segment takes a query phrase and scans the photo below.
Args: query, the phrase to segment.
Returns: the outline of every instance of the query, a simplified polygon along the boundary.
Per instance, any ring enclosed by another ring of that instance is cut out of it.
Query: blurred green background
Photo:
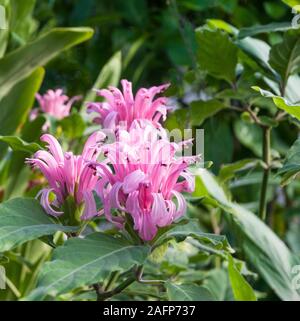
[[[46,78],[43,84],[43,90],[48,88],[61,86],[65,87],[70,95],[84,93],[92,86],[101,68],[114,53],[121,50],[123,57],[123,64],[122,77],[130,79],[134,82],[135,87],[146,86],[167,81],[180,85],[186,69],[195,67],[196,61],[196,43],[194,29],[199,26],[204,24],[208,18],[222,19],[238,28],[286,20],[291,18],[291,9],[280,1],[238,0],[158,0],[154,1],[138,0],[41,0],[37,1],[25,0],[32,5],[36,2],[32,17],[28,15],[24,17],[18,16],[18,20],[26,19],[28,28],[16,29],[12,36],[14,41],[10,42],[10,50],[46,31],[56,26],[60,27],[89,26],[95,29],[95,34],[92,40],[65,52],[48,65]],[[271,42],[276,42],[276,34],[265,35]]]

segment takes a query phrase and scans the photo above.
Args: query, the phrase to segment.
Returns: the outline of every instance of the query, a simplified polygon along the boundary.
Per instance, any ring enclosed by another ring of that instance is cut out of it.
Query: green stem
[[[112,285],[111,281],[114,280],[119,277],[120,273],[112,274],[110,281],[106,287],[106,292],[100,285],[101,284],[94,284],[93,287],[97,294],[97,301],[103,301],[111,297],[120,293],[134,282],[136,281],[143,284],[154,285],[159,286],[163,284],[165,282],[162,280],[143,280],[142,278],[143,270],[143,266],[141,265],[142,266],[138,266],[136,270],[131,272],[135,272],[131,275],[116,287],[112,290],[108,291],[107,290],[108,289],[112,287]]]
[[[100,292],[98,288],[94,286],[95,289],[97,293],[97,301],[103,301],[111,297],[120,293],[126,288],[134,282],[136,281],[136,278],[133,276],[131,276],[114,289],[110,291],[106,292]]]
[[[266,166],[264,170],[261,188],[260,201],[259,210],[259,214],[260,218],[264,221],[266,218],[267,198],[266,199],[267,194],[267,190],[269,177],[271,160],[271,147],[270,140],[271,128],[269,127],[263,127],[263,160]]]
[[[138,276],[141,272],[143,268],[143,266],[139,266],[135,271],[135,268],[131,270],[129,276],[122,282],[116,287],[112,290],[111,289],[116,280],[120,277],[120,273],[118,272],[114,272],[112,273],[110,278],[105,289],[104,289],[97,283],[93,285],[94,290],[96,291],[97,297],[97,301],[103,301],[115,295],[120,293],[134,282],[137,281]]]
[[[160,280],[145,280],[142,278],[143,274],[144,268],[143,266],[139,266],[136,273],[136,281],[142,284],[153,285],[161,285],[166,281]]]
[[[97,295],[97,301],[103,301],[102,298],[102,292],[103,294],[102,289],[100,285],[101,284],[95,283],[97,284],[93,284],[93,287]]]
[[[115,271],[111,273],[110,279],[109,279],[105,288],[105,291],[110,291],[113,286],[117,280],[120,275],[120,272],[116,271]]]

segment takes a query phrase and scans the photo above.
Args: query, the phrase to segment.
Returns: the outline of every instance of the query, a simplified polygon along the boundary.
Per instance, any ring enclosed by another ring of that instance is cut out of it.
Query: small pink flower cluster
[[[38,151],[28,162],[42,171],[49,183],[49,188],[44,189],[40,192],[42,205],[48,214],[58,216],[63,214],[59,209],[68,195],[72,195],[78,205],[84,203],[84,212],[81,218],[86,219],[99,215],[104,211],[105,218],[121,229],[125,222],[124,212],[132,217],[134,228],[145,242],[154,238],[159,228],[169,225],[184,214],[186,210],[186,202],[182,192],[192,192],[194,188],[194,178],[187,168],[196,161],[196,157],[175,156],[189,141],[178,144],[170,142],[167,133],[159,122],[161,118],[165,119],[167,111],[167,99],[163,97],[155,99],[156,96],[169,86],[164,85],[148,89],[142,88],[133,96],[130,82],[122,79],[123,93],[118,89],[114,87],[97,91],[106,101],[102,103],[88,103],[88,111],[99,113],[94,121],[115,134],[116,140],[111,143],[104,142],[107,137],[102,131],[92,134],[86,142],[82,155],[76,156],[71,153],[63,153],[59,144],[55,138],[50,135],[43,135],[41,139],[48,143],[49,152],[45,151]],[[93,190],[99,195],[104,207],[99,213],[96,207]],[[56,197],[51,203],[48,196],[52,190]],[[100,154],[104,156],[103,162],[96,160]],[[113,216],[113,212],[120,213]]]
[[[85,204],[84,211],[82,217],[84,219],[88,219],[98,214],[93,195],[93,191],[98,180],[93,169],[88,165],[87,160],[91,161],[95,161],[99,155],[99,151],[93,147],[104,141],[105,135],[101,132],[95,132],[90,136],[85,144],[82,154],[78,156],[70,152],[63,153],[62,149],[56,138],[49,134],[45,134],[41,137],[41,141],[46,142],[49,151],[41,150],[35,153],[34,157],[25,161],[33,167],[38,167],[48,181],[49,187],[42,189],[38,194],[41,198],[41,203],[47,213],[54,216],[59,216],[64,213],[52,207],[59,209],[67,198],[69,196],[73,196],[77,206],[84,202]],[[54,193],[55,198],[50,205],[49,198],[50,191]]]
[[[123,93],[117,88],[111,86],[109,89],[96,90],[98,95],[105,98],[107,102],[100,103],[94,102],[88,103],[87,110],[88,113],[95,112],[100,115],[94,119],[94,122],[100,124],[105,128],[115,128],[119,125],[129,128],[134,120],[149,120],[157,127],[161,118],[165,121],[167,110],[166,104],[167,100],[166,97],[161,97],[153,100],[155,96],[169,87],[169,84],[165,84],[160,86],[154,86],[148,89],[142,88],[138,91],[135,97],[133,95],[131,82],[122,79],[121,83],[123,88]]]
[[[68,116],[69,116],[71,108],[74,102],[80,99],[80,96],[75,96],[69,99],[69,97],[64,94],[62,89],[55,90],[48,90],[44,95],[36,94],[36,98],[40,106],[41,111],[46,114],[50,115],[56,119],[60,120]],[[37,108],[32,111],[30,117],[32,120],[36,117],[39,112]]]

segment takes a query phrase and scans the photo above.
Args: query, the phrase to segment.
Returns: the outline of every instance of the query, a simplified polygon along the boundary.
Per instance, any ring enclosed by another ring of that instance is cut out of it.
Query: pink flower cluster
[[[122,79],[121,83],[123,88],[123,93],[117,88],[111,86],[109,89],[96,90],[98,95],[105,98],[106,102],[101,103],[93,102],[88,103],[87,108],[88,113],[96,112],[100,116],[94,118],[94,122],[100,124],[105,128],[115,128],[119,125],[128,129],[134,120],[138,119],[143,120],[151,120],[155,126],[159,126],[159,121],[161,118],[165,121],[167,110],[166,105],[167,101],[166,97],[161,97],[154,99],[156,95],[160,93],[170,86],[166,84],[159,86],[154,86],[148,89],[144,88],[139,89],[135,97],[133,95],[131,82]]]
[[[39,103],[41,111],[46,114],[50,115],[56,119],[60,120],[68,116],[69,116],[71,108],[74,102],[80,99],[80,96],[75,96],[69,99],[68,95],[63,94],[63,89],[58,89],[56,90],[48,90],[44,95],[36,94],[36,98]],[[31,119],[34,119],[38,113],[38,109],[34,109],[31,114]]]
[[[85,160],[95,161],[99,155],[99,151],[95,147],[103,142],[105,135],[100,132],[95,132],[90,136],[85,144],[82,154],[78,156],[70,152],[63,153],[62,149],[56,138],[49,134],[45,134],[41,137],[41,141],[48,143],[48,151],[42,150],[35,153],[34,158],[27,159],[26,162],[32,166],[40,170],[48,181],[49,187],[42,189],[37,196],[41,196],[41,204],[47,213],[54,216],[59,216],[64,213],[58,210],[64,203],[68,196],[73,196],[77,205],[81,205],[84,201],[85,205],[82,219],[88,219],[98,214],[95,201],[93,195],[93,191],[98,180],[93,171]],[[55,198],[50,204],[49,197],[50,192],[54,192]]]
[[[155,128],[151,123],[146,121],[134,120],[129,130],[119,130],[117,142],[107,145],[103,145],[101,149],[107,158],[107,162],[110,166],[99,163],[94,163],[100,178],[96,186],[96,190],[104,205],[104,212],[108,220],[121,227],[124,218],[112,216],[112,209],[116,209],[130,214],[134,222],[134,228],[143,240],[150,241],[156,234],[158,228],[169,225],[175,220],[184,214],[186,210],[186,202],[181,192],[192,192],[194,188],[194,178],[188,170],[188,165],[195,161],[195,157],[176,157],[175,153],[183,147],[169,141],[164,130]]]
[[[134,228],[142,240],[147,241],[152,240],[160,227],[168,226],[186,212],[186,202],[182,192],[192,192],[194,188],[194,178],[188,168],[190,164],[195,162],[197,158],[192,156],[186,157],[177,155],[190,141],[179,143],[170,142],[167,133],[159,122],[160,118],[165,119],[167,110],[165,97],[154,98],[169,85],[164,85],[147,89],[141,88],[133,98],[131,82],[122,79],[123,93],[113,86],[97,92],[107,100],[101,103],[88,103],[88,111],[100,114],[94,121],[115,134],[116,139],[111,143],[104,143],[106,136],[103,131],[96,132],[90,136],[85,145],[82,155],[76,156],[71,153],[63,153],[59,144],[55,138],[49,135],[43,135],[41,139],[48,143],[49,152],[45,151],[38,151],[28,162],[42,171],[49,183],[49,187],[44,189],[40,192],[42,205],[49,214],[57,216],[63,214],[59,209],[68,195],[74,196],[77,204],[85,203],[85,209],[82,218],[87,219],[100,214],[96,207],[93,191],[98,194],[103,204],[105,217],[119,228],[124,227],[126,213],[132,217]],[[52,191],[57,198],[50,203],[48,194]],[[104,160],[100,161],[96,158],[101,154]]]

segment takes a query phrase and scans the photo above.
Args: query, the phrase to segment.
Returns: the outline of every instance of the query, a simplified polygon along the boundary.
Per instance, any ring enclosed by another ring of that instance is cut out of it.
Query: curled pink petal
[[[172,194],[176,197],[178,205],[177,204],[177,209],[174,214],[174,219],[176,219],[182,216],[186,211],[186,201],[183,196],[183,195],[176,191],[173,191]]]
[[[62,162],[64,158],[62,150],[60,145],[56,138],[54,136],[47,134],[45,134],[41,136],[40,140],[49,144],[47,146],[57,162]]]
[[[103,122],[103,127],[106,128],[115,128],[116,126],[116,122],[118,115],[118,113],[114,111],[110,111],[104,119]]]
[[[155,223],[157,226],[161,227],[169,225],[172,221],[172,215],[168,212],[165,201],[162,194],[160,193],[153,193],[153,202],[151,214],[152,219]]]
[[[102,144],[106,137],[106,136],[103,132],[99,131],[95,132],[87,139],[87,140],[84,146],[83,152],[82,153],[82,157],[87,160],[96,160],[100,152],[98,148]]]
[[[98,215],[95,200],[92,191],[86,191],[83,193],[84,205],[84,211],[81,217],[83,220],[87,220],[93,217]]]
[[[142,216],[142,220],[141,227],[139,231],[140,235],[143,240],[148,241],[152,240],[155,236],[157,232],[157,228],[155,224],[153,222],[150,215],[147,213],[143,213]]]
[[[126,176],[123,183],[123,191],[128,194],[134,191],[138,188],[140,183],[144,181],[146,176],[144,172],[139,169],[135,171]]]
[[[51,206],[50,202],[49,201],[49,195],[52,190],[53,189],[42,189],[38,195],[37,196],[37,197],[41,196],[40,200],[41,204],[44,209],[49,215],[56,216],[56,217],[62,215],[63,213],[64,212],[54,210]]]
[[[120,190],[122,187],[122,183],[116,183],[112,186],[110,196],[110,203],[112,208],[116,208],[122,210],[127,210],[121,205],[120,198]]]

